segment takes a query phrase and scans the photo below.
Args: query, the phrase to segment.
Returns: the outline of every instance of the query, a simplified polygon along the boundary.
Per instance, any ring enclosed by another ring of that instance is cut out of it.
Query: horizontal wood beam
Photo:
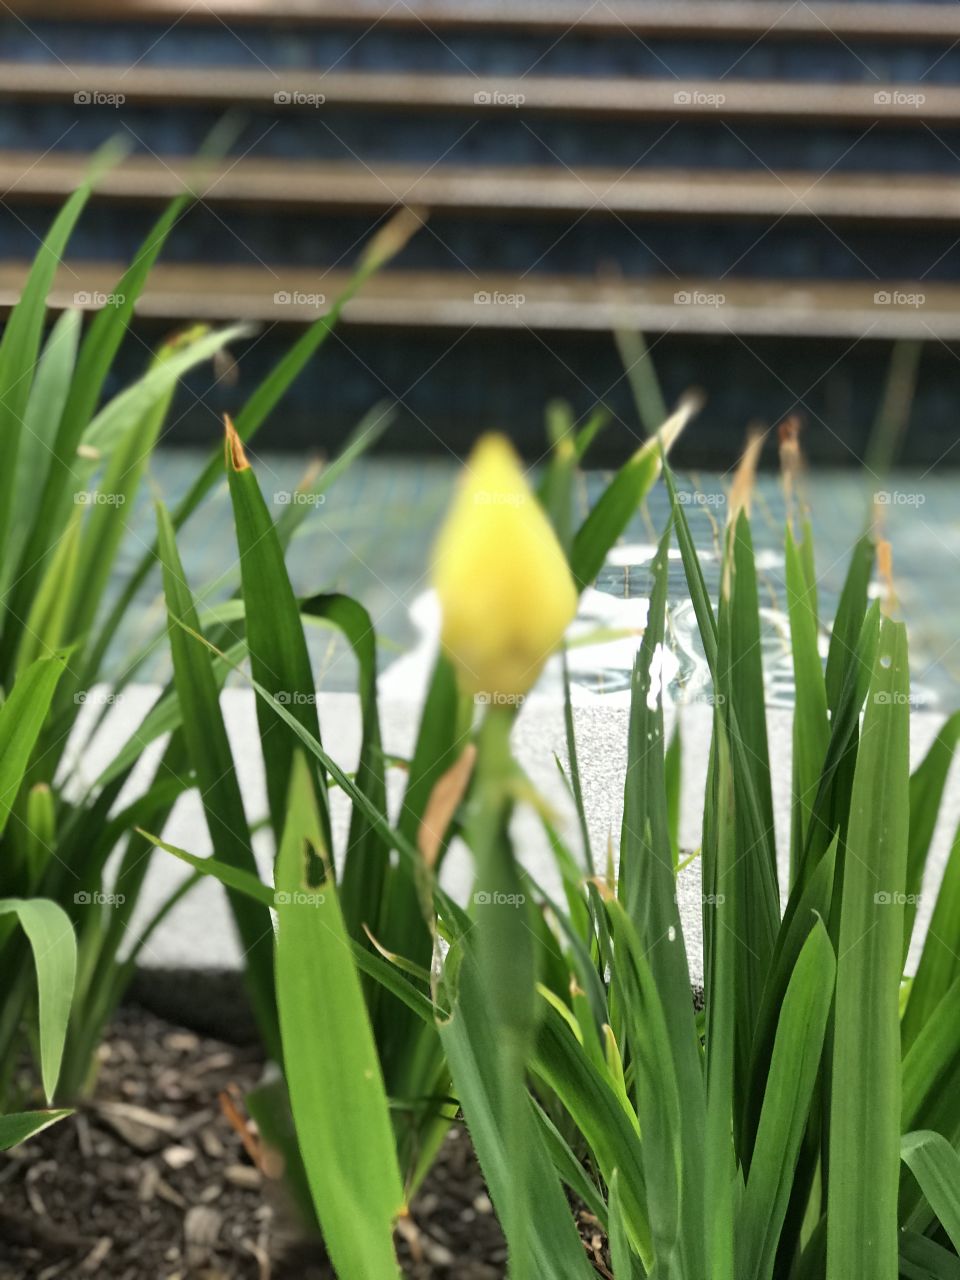
[[[549,4],[534,0],[405,0],[401,5],[384,0],[206,0],[200,5],[187,0],[84,0],[81,7],[73,0],[13,0],[5,9],[25,20],[60,19],[87,22],[118,22],[181,23],[216,26],[222,23],[359,27],[374,25],[389,29],[496,31],[557,35],[569,31],[602,36],[682,37],[714,39],[866,39],[914,42],[950,42],[960,37],[960,9],[956,4],[856,2],[798,3],[787,0],[675,0],[672,4],[643,0],[611,0],[599,5],[561,1]]]
[[[364,165],[351,161],[316,161],[245,158],[203,165],[182,158],[135,155],[100,177],[96,195],[109,200],[149,203],[170,199],[187,185],[209,203],[310,212],[383,212],[403,202],[446,213],[470,215],[605,216],[828,219],[866,221],[946,222],[960,224],[960,178],[939,175],[784,172],[677,169],[569,169],[563,166],[436,166],[425,170],[407,164]],[[0,151],[0,196],[6,201],[63,201],[88,173],[91,157],[82,153]]]
[[[622,325],[653,333],[865,339],[917,338],[960,342],[960,286],[908,282],[850,283],[731,279],[602,282],[586,277],[493,274],[475,277],[450,273],[394,270],[375,276],[345,308],[344,323],[372,327],[470,330],[607,331]],[[308,323],[326,312],[347,282],[343,270],[225,265],[161,264],[155,268],[135,311],[141,318],[169,323],[202,320],[213,322]],[[77,307],[90,310],[113,303],[113,291],[123,272],[122,264],[72,262],[59,272],[49,300],[52,308]],[[28,272],[28,263],[0,263],[0,309],[8,309],[17,300]]]
[[[26,102],[63,102],[87,111],[98,106],[120,110],[127,104],[209,106],[221,110],[234,106],[275,113],[296,110],[315,113],[343,106],[385,111],[462,112],[481,118],[490,112],[510,115],[543,114],[578,118],[725,121],[833,122],[847,125],[952,126],[960,125],[960,86],[837,84],[727,80],[694,82],[671,79],[620,79],[545,76],[489,77],[401,72],[295,72],[167,67],[0,62],[0,98]]]

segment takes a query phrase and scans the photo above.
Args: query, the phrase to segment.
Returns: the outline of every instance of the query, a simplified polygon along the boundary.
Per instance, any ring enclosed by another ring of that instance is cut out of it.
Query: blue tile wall
[[[24,62],[225,69],[414,71],[452,74],[566,76],[781,80],[817,85],[834,83],[947,85],[960,83],[960,50],[900,42],[666,40],[444,33],[442,41],[427,31],[290,30],[279,27],[89,25],[82,22],[32,23],[32,31],[10,17],[0,19],[0,57]],[[960,163],[960,129],[801,127],[767,123],[622,123],[559,118],[323,109],[315,114],[276,111],[271,105],[250,114],[235,147],[236,154],[411,164],[632,166],[724,169],[956,174]],[[393,392],[406,401],[391,446],[436,449],[439,438],[459,449],[486,425],[508,426],[536,453],[545,399],[563,394],[584,414],[596,398],[606,398],[619,421],[603,439],[608,458],[623,455],[635,426],[612,339],[604,335],[471,333],[448,357],[452,334],[344,330],[299,383],[270,426],[272,447],[330,446],[379,397]],[[729,222],[434,216],[430,233],[415,238],[396,264],[407,269],[533,271],[593,275],[601,264],[616,263],[628,277],[720,277],[735,263],[737,276],[869,280],[875,275],[955,282],[960,276],[960,249],[954,228],[912,230],[843,226],[840,235],[814,220]],[[656,361],[669,396],[695,383],[709,392],[709,406],[686,461],[730,460],[730,442],[751,418],[775,419],[794,408],[798,395],[809,405],[807,446],[812,455],[843,462],[848,453],[837,434],[861,452],[887,367],[888,344],[769,341],[671,337],[657,345]],[[114,134],[126,135],[136,150],[189,155],[218,120],[209,109],[74,108],[72,79],[65,75],[65,101],[35,105],[0,102],[0,148],[40,152],[52,147],[86,153]],[[201,207],[180,223],[165,255],[175,261],[298,264],[313,272],[340,258],[375,221],[369,217],[230,212],[229,227]],[[906,448],[918,462],[935,458],[956,434],[957,355],[932,342],[924,355],[920,391]],[[239,387],[206,394],[209,377],[197,374],[183,398],[175,438],[196,441],[217,437],[217,413],[236,406],[294,335],[282,327],[241,355]],[[70,250],[78,259],[128,258],[151,222],[146,209],[98,205],[85,215]],[[0,258],[26,258],[53,214],[49,207],[18,203],[0,207]],[[145,323],[127,343],[118,378],[136,375],[161,330]]]

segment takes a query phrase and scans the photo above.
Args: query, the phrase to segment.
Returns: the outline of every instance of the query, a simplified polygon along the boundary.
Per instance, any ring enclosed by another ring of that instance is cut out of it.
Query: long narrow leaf
[[[738,1221],[738,1274],[757,1280],[768,1280],[773,1274],[780,1231],[787,1209],[792,1183],[820,1065],[820,1059],[832,1000],[836,965],[830,939],[822,922],[817,921],[799,956],[783,1004],[767,1082],[753,1158]]]
[[[376,630],[369,614],[359,603],[340,593],[313,597],[302,605],[305,614],[323,618],[338,628],[350,645],[358,665],[358,685],[362,723],[360,752],[355,775],[356,784],[382,812],[387,810],[386,782],[377,698]],[[354,938],[361,937],[364,924],[376,930],[378,938],[390,915],[384,892],[389,866],[389,852],[382,838],[360,809],[354,808],[348,833],[347,852],[340,884],[341,907],[348,932]],[[385,944],[412,959],[411,951],[395,947],[392,940]],[[264,717],[272,724],[269,710],[263,706]],[[416,918],[423,924],[419,911]]]
[[[900,1149],[900,1038],[898,993],[901,965],[909,803],[909,675],[906,634],[903,625],[884,618],[856,765],[844,872],[833,1055],[828,1204],[827,1280],[897,1280],[897,1207]]]
[[[644,443],[616,474],[593,507],[574,538],[570,558],[574,579],[581,590],[595,580],[610,549],[621,535],[660,474],[663,459],[690,419],[700,408],[700,399],[694,396],[686,396],[654,436]]]
[[[605,1073],[595,1065],[552,1006],[547,1006],[542,1015],[532,1067],[536,1077],[555,1094],[574,1122],[577,1131],[586,1142],[604,1178],[609,1181],[619,1169],[622,1213],[625,1227],[639,1255],[648,1264],[653,1260],[653,1245],[647,1200],[643,1147],[623,1104]]]
[[[0,1151],[6,1151],[53,1124],[72,1114],[71,1110],[61,1109],[57,1110],[37,1111],[22,1113],[11,1113],[0,1116]]]
[[[315,739],[321,740],[314,682],[299,608],[285,566],[282,547],[271,516],[233,424],[227,418],[226,463],[239,552],[243,595],[246,608],[246,632],[253,676],[276,698],[291,707],[292,714]],[[283,829],[292,760],[297,741],[278,724],[261,702],[256,703],[272,827],[278,840]],[[331,842],[324,776],[317,772],[318,797],[327,849]]]
[[[614,976],[622,1001],[633,1068],[650,1223],[656,1266],[668,1275],[681,1227],[683,1164],[681,1118],[682,1105],[665,1012],[650,965],[634,929],[622,906],[614,900],[608,903],[617,955]]]
[[[8,558],[4,576],[11,578],[35,511],[38,493],[42,492],[54,455],[55,436],[69,391],[74,370],[82,316],[80,310],[65,310],[53,326],[39,362],[24,414],[23,430],[18,453]]]
[[[43,1086],[48,1103],[52,1101],[59,1077],[76,976],[76,944],[72,925],[65,911],[56,903],[46,899],[2,899],[0,903],[0,915],[15,914],[28,939],[33,952],[38,992],[40,1060]]]
[[[931,1109],[936,1108],[938,1124],[944,1124],[948,1110],[954,1113],[954,1126],[947,1131],[952,1133],[960,1129],[960,1101],[954,1083],[960,1072],[960,1019],[956,1015],[960,993],[960,974],[944,992],[940,1001],[904,1053],[902,1067],[902,1128],[908,1130],[928,1124]]]
[[[955,1249],[960,1253],[960,1156],[941,1134],[928,1131],[917,1131],[904,1135],[901,1146],[901,1156],[915,1177]]]
[[[670,824],[666,801],[662,680],[657,667],[665,640],[665,617],[671,526],[667,524],[654,561],[654,584],[645,632],[633,674],[621,844],[619,894],[648,957],[667,1022],[679,1095],[683,1100],[680,1116],[683,1151],[703,1151],[705,1128],[702,1075],[686,955],[678,907]],[[702,1161],[691,1159],[683,1162],[679,1247],[691,1276],[704,1273],[703,1240],[704,1185]]]
[[[18,447],[24,416],[29,399],[46,311],[46,300],[56,271],[76,223],[91,193],[95,178],[113,158],[113,148],[102,152],[87,179],[67,201],[57,216],[45,240],[41,243],[22,293],[5,326],[0,347],[0,437],[4,442],[4,466],[0,472],[0,563],[4,563],[13,502],[13,488],[17,470]]]
[[[960,1258],[932,1240],[913,1231],[905,1230],[900,1233],[900,1273],[903,1280],[960,1280]]]
[[[40,733],[58,682],[63,674],[66,660],[62,654],[54,657],[39,659],[20,675],[0,711],[0,834],[4,830],[27,769],[30,758]]]
[[[189,638],[182,626],[198,627],[194,601],[185,579],[169,515],[160,504],[157,510],[166,599],[171,622],[170,638],[175,680],[183,715],[183,736],[196,774],[211,841],[225,861],[255,874],[256,868],[243,801],[219,702],[219,689],[209,654]],[[229,896],[245,956],[245,971],[260,1029],[269,1052],[279,1054],[273,971],[272,926],[269,914],[238,895]]]
[[[920,961],[910,991],[902,1027],[902,1039],[905,1052],[912,1048],[960,974],[960,855],[960,828],[957,829],[928,928]]]
[[[497,1059],[501,1050],[497,1030],[487,1015],[484,982],[471,951],[466,949],[458,976],[458,1001],[439,1028],[468,1127],[501,1222],[512,1222],[510,1198],[522,1189],[522,1198],[513,1204],[513,1212],[526,1214],[524,1245],[533,1268],[525,1273],[534,1277],[561,1276],[566,1280],[589,1280],[594,1274],[584,1255],[570,1210],[527,1099],[514,1118],[514,1133],[505,1130],[502,1103],[498,1100]],[[525,1153],[523,1184],[512,1157],[519,1145]],[[513,1253],[510,1264],[515,1267],[517,1259]]]
[[[339,905],[309,765],[299,750],[293,758],[288,817],[277,861],[277,985],[286,1078],[308,1179],[331,1258],[342,1280],[362,1280],[399,1275],[392,1239],[393,1224],[405,1205],[387,1100],[373,1036]]]
[[[803,548],[797,546],[789,526],[786,535],[786,580],[795,688],[793,735],[793,798],[791,844],[791,885],[797,877],[799,863],[813,816],[813,808],[830,734],[825,679],[818,649],[818,627],[815,583],[808,579],[804,563]]]
[[[250,396],[235,420],[236,432],[245,443],[250,440],[333,330],[344,307],[370,277],[401,249],[422,221],[411,210],[403,209],[375,235],[365,250],[355,271],[326,314],[317,319],[270,371]],[[174,510],[171,521],[178,530],[196,509],[222,473],[222,458],[219,450],[215,450],[207,465]],[[109,636],[117,618],[123,615],[154,567],[158,556],[158,549],[155,543],[144,554],[131,574],[104,627],[104,635]]]

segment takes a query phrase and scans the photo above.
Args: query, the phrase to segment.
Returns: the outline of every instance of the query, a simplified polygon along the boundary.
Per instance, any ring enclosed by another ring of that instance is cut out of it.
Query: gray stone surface
[[[626,762],[627,708],[594,702],[574,709],[590,837],[598,864],[603,865],[609,840],[618,843]],[[221,888],[210,880],[199,885],[173,911],[142,953],[142,966],[159,971],[218,971],[238,967],[241,957]],[[580,849],[572,807],[557,770],[554,753],[565,759],[562,708],[554,699],[532,696],[521,711],[515,731],[517,756],[558,815],[559,823],[575,849]],[[266,813],[266,798],[252,692],[228,688],[222,700],[249,820],[256,822]],[[700,704],[682,708],[683,784],[681,843],[690,852],[698,847],[711,718],[710,708]],[[84,776],[91,781],[159,693],[157,687],[141,686],[128,689],[78,763]],[[792,713],[772,708],[768,716],[781,880],[785,879],[788,836]],[[960,821],[960,782],[954,766],[937,826],[911,958],[914,965],[954,833]],[[325,746],[346,769],[354,768],[359,747],[359,709],[353,694],[331,693],[317,695]],[[693,981],[702,977],[699,862],[695,859],[679,877],[679,900]],[[522,810],[516,815],[516,844],[526,865],[549,890],[556,891],[559,881],[538,822],[532,812]],[[171,842],[202,856],[212,852],[196,791],[182,797],[164,833]],[[394,754],[409,755],[418,722],[418,704],[393,695],[384,697],[381,707],[385,747]],[[131,930],[133,937],[184,875],[182,864],[160,852],[154,858]],[[472,886],[469,855],[455,844],[444,867],[444,886],[463,900]],[[912,716],[911,749],[915,765],[933,739],[942,717],[918,712]],[[347,800],[336,791],[332,798],[337,849],[343,849],[349,816]],[[270,878],[270,837],[263,832],[254,839],[262,874]],[[402,777],[393,770],[389,797],[395,817]],[[131,780],[127,797],[142,783],[143,773]]]

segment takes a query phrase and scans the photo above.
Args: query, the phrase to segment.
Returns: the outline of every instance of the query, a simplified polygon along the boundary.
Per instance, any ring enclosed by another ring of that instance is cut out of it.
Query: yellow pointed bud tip
[[[537,678],[548,656],[556,649],[576,612],[577,594],[567,560],[548,519],[528,485],[520,461],[506,437],[488,434],[477,443],[466,465],[464,476],[436,544],[433,576],[443,613],[442,643],[459,673],[461,686],[469,693],[516,697],[526,694]]]
[[[250,465],[246,455],[242,441],[229,415],[224,414],[225,430],[225,458],[227,469],[237,472],[248,469]]]

